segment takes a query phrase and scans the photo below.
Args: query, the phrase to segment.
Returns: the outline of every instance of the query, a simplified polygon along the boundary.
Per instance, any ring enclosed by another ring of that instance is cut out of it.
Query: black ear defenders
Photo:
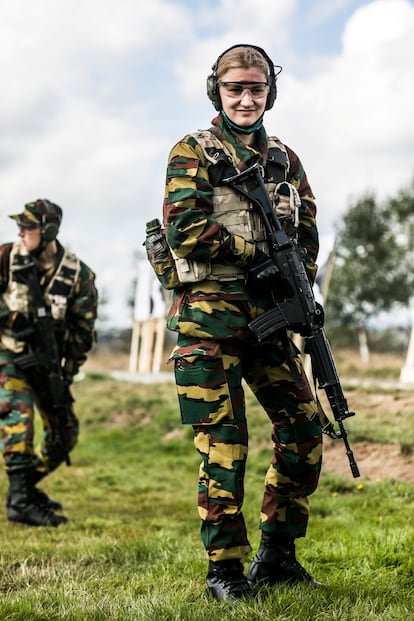
[[[60,218],[55,205],[46,199],[39,199],[45,209],[45,213],[42,213],[41,224],[41,233],[43,238],[45,242],[54,241],[56,238],[59,230],[60,222]]]
[[[264,58],[267,61],[269,69],[269,78],[270,82],[269,87],[269,92],[267,97],[265,110],[268,110],[272,108],[277,95],[277,90],[276,85],[277,75],[282,71],[282,67],[273,65],[273,62],[262,48],[248,44],[237,44],[224,51],[218,58],[212,67],[212,73],[207,78],[207,94],[217,111],[221,111],[222,107],[221,101],[218,88],[218,84],[216,71],[222,57],[233,48],[240,47],[249,47],[258,51]],[[274,68],[278,69],[277,74]]]

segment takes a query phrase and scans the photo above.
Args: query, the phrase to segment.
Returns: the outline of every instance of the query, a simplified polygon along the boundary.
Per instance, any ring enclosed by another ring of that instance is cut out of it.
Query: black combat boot
[[[63,509],[62,504],[58,501],[51,498],[47,495],[45,491],[41,490],[36,487],[33,489],[36,501],[39,504],[43,504],[47,508],[53,511],[59,511]]]
[[[43,490],[41,490],[34,486],[32,490],[36,504],[42,504],[47,508],[53,511],[58,511],[63,509],[62,504],[59,502],[50,498]],[[11,490],[9,489],[6,496],[6,508],[10,507]],[[36,483],[36,473],[34,476],[34,480]]]
[[[217,600],[232,601],[247,597],[252,597],[253,593],[243,572],[243,566],[239,559],[214,562],[210,561],[206,580],[207,586],[207,592],[213,596]]]
[[[270,535],[262,531],[260,546],[250,566],[247,577],[248,582],[251,587],[266,584],[272,585],[283,582],[292,583],[308,583],[319,587],[322,584],[314,580],[296,559],[294,538],[278,537]]]
[[[42,503],[47,507],[53,511],[59,511],[64,508],[60,502],[50,498],[44,491],[34,487],[34,492],[35,492],[37,502]],[[33,474],[33,480],[34,486],[43,478],[46,474],[34,469]]]
[[[39,497],[34,487],[33,480],[33,472],[29,469],[21,469],[8,472],[10,486],[7,501],[7,517],[10,522],[14,522],[26,524],[34,526],[57,526],[68,521],[65,516],[56,514],[42,502],[39,502]]]

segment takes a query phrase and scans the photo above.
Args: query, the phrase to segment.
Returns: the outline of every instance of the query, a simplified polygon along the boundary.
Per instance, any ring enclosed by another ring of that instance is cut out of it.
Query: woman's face
[[[233,123],[242,127],[248,127],[252,125],[261,117],[265,110],[267,97],[269,90],[267,83],[267,77],[265,73],[256,67],[251,67],[247,69],[243,68],[234,68],[230,69],[218,80],[219,90],[223,110]]]

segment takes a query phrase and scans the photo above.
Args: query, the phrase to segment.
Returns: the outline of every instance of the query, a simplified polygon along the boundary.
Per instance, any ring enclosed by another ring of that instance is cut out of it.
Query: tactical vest
[[[62,327],[66,316],[68,301],[71,296],[80,272],[80,260],[72,253],[65,251],[61,260],[58,265],[56,270],[44,291],[44,297],[46,304],[50,309],[52,318],[57,322],[56,326]],[[33,319],[33,313],[31,295],[27,284],[22,276],[24,260],[27,255],[19,244],[13,244],[10,254],[9,280],[7,288],[2,295],[2,302],[9,308],[10,312],[19,312],[29,319]],[[21,353],[25,348],[25,342],[16,340],[12,330],[7,328],[0,331],[0,350],[7,350],[16,353]]]
[[[225,178],[241,172],[235,164],[230,152],[211,130],[203,130],[192,134],[202,148],[205,158],[205,164],[208,170],[209,179],[214,188],[213,199],[213,217],[227,229],[231,234],[241,236],[246,240],[253,242],[262,250],[267,253],[269,251],[264,227],[257,211],[247,199],[238,195],[228,186],[220,185],[221,181]],[[234,264],[225,264],[216,262],[202,263],[179,258],[172,252],[178,274],[181,283],[199,282],[205,279],[227,281],[245,278],[245,271],[240,267]],[[264,172],[264,180],[267,191],[272,201],[274,196],[276,185],[281,182],[286,180],[289,167],[289,158],[285,147],[277,137],[268,137],[268,159]]]

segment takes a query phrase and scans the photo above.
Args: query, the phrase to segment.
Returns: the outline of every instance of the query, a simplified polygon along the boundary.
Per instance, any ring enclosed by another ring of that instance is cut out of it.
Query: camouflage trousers
[[[309,513],[308,496],[317,488],[322,462],[322,435],[316,405],[296,347],[289,341],[290,357],[281,344],[263,345],[248,342],[210,341],[199,342],[180,334],[172,356],[175,360],[175,377],[183,424],[193,424],[195,447],[201,456],[198,492],[198,509],[201,520],[201,536],[209,559],[214,561],[241,558],[251,551],[242,510],[244,495],[244,481],[248,451],[248,437],[243,380],[247,383],[269,418],[272,426],[273,456],[265,478],[260,523],[260,528],[270,534],[289,536],[295,538],[305,536]],[[302,381],[294,380],[292,373],[292,363]]]
[[[66,458],[60,441],[60,423],[56,416],[50,409],[40,404],[45,402],[42,385],[34,389],[29,383],[25,375],[13,362],[12,356],[5,354],[0,354],[0,422],[2,437],[2,451],[6,470],[25,468],[35,468],[38,474],[42,476],[56,469]],[[73,449],[77,442],[79,431],[79,422],[71,407],[66,441],[69,450]],[[42,425],[42,433],[38,444],[34,449],[34,429],[35,407],[40,416]]]

